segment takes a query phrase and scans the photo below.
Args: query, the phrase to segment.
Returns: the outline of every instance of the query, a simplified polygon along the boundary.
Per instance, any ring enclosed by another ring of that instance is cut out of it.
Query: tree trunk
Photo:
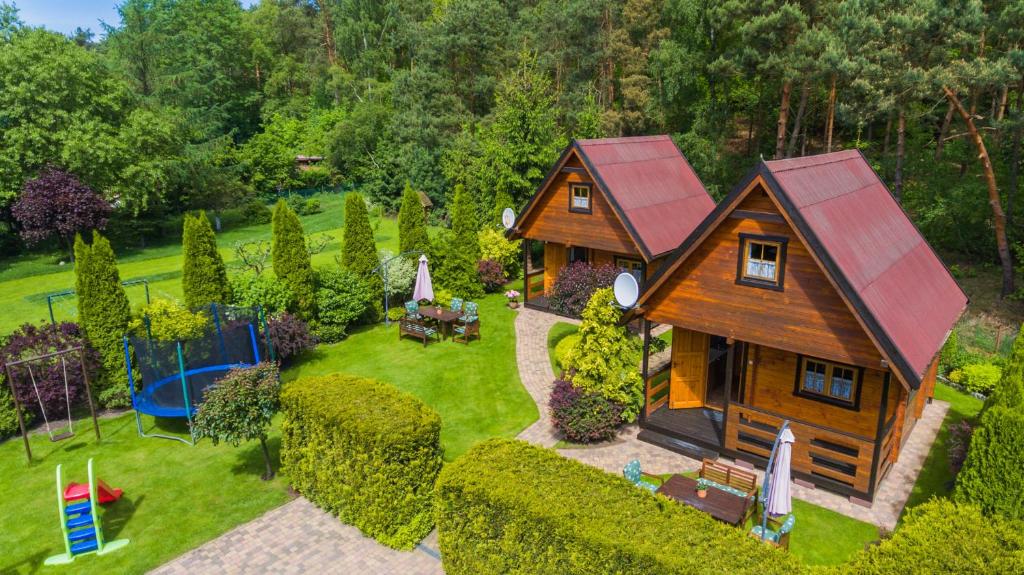
[[[748,130],[747,141],[747,156],[751,156],[753,149],[752,150],[754,128],[755,118],[755,110],[751,109],[749,112]]]
[[[337,65],[337,59],[333,34],[330,11],[323,0],[316,0],[316,4],[321,16],[323,30],[324,44],[328,62],[332,66]]]
[[[982,136],[976,127],[972,116],[964,107],[954,92],[947,86],[942,87],[947,98],[955,107],[957,111],[966,124],[968,132],[978,152],[978,158],[982,165],[988,190],[989,202],[993,215],[994,224],[998,254],[1002,265],[1002,284],[1001,297],[1004,298],[1014,292],[1014,278],[1013,263],[1007,239],[1006,224],[1006,218],[1001,205],[1001,201],[993,168]]]
[[[784,154],[786,130],[788,119],[790,94],[791,90],[791,80],[785,80],[782,89],[782,94],[778,119],[777,126],[776,145],[774,159],[782,159]]]
[[[836,89],[837,77],[835,73],[831,77],[830,89],[828,99],[825,141],[826,152],[831,152],[832,150],[836,97]]]
[[[884,135],[882,154],[885,155],[887,154],[889,150],[891,129],[892,125],[892,117],[891,113],[887,116],[887,120]]]
[[[998,106],[994,115],[996,123],[1003,120],[1008,103],[1008,85],[1003,85],[1000,93]]]
[[[791,157],[795,154],[797,141],[800,136],[801,125],[803,120],[806,109],[809,92],[809,83],[805,81],[802,86],[800,99],[794,122],[794,126],[791,135],[786,153],[786,157]]]
[[[940,129],[936,144],[936,148],[934,156],[934,161],[939,161],[943,153],[944,149],[945,138],[948,133],[955,110],[954,105],[948,104],[947,111]]]
[[[902,203],[903,173],[903,168],[905,153],[905,113],[902,107],[898,111],[897,132],[896,156],[893,191],[896,201]]]
[[[261,480],[268,481],[274,478],[275,474],[272,467],[270,453],[266,442],[266,438],[261,437],[260,440],[261,449],[263,454],[266,469],[264,475],[261,476]]]

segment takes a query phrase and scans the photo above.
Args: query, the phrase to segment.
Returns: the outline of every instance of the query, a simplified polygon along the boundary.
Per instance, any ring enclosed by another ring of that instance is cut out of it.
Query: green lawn
[[[514,312],[508,308],[503,294],[495,294],[479,299],[482,337],[466,345],[450,341],[432,342],[425,348],[419,340],[406,337],[399,340],[397,325],[364,328],[338,344],[320,346],[300,363],[283,374],[285,381],[291,381],[302,376],[340,372],[376,378],[415,395],[438,411],[442,419],[441,437],[447,461],[453,459],[477,442],[490,437],[513,437],[539,417],[536,405],[520,383],[515,357]]]
[[[0,444],[0,513],[4,527],[0,533],[0,573],[56,572],[62,568],[42,569],[43,559],[64,550],[56,507],[55,466],[63,463],[65,481],[86,482],[86,461],[93,456],[97,476],[126,492],[120,501],[107,506],[102,515],[105,538],[131,538],[129,546],[107,556],[83,555],[62,573],[143,573],[288,500],[284,480],[260,481],[263,463],[256,443],[236,448],[224,445],[215,447],[207,440],[194,447],[168,440],[139,438],[132,413],[101,421],[102,443],[97,444],[90,425],[82,421],[76,428],[78,436],[59,443],[51,443],[43,433],[32,436],[33,464],[26,463],[22,441],[17,437]],[[270,442],[276,459],[280,438],[275,428]],[[153,426],[152,418],[145,418],[147,429]]]

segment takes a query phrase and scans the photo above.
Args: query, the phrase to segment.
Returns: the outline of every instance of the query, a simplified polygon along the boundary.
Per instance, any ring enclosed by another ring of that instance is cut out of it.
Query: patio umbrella
[[[432,283],[427,263],[427,259],[425,255],[421,255],[419,259],[419,265],[413,295],[414,301],[429,300],[434,300],[434,293],[432,287]]]
[[[781,432],[779,436],[778,450],[775,456],[769,480],[767,501],[765,507],[766,512],[774,517],[788,514],[792,511],[790,486],[791,476],[791,456],[792,444],[796,439],[787,425]]]

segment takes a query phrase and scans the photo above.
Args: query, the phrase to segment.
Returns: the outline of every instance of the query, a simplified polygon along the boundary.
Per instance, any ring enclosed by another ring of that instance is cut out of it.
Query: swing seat
[[[65,432],[53,435],[50,436],[50,441],[55,443],[69,438],[74,437],[75,433],[69,430]]]

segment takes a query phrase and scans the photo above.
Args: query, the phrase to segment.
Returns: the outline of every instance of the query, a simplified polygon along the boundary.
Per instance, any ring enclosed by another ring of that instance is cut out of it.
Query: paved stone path
[[[561,322],[579,324],[579,321],[520,306],[515,322],[517,366],[522,384],[537,404],[539,417],[537,421],[517,436],[521,439],[545,447],[552,447],[560,440],[560,436],[551,424],[548,406],[548,399],[556,377],[551,366],[547,347],[548,333],[555,324]]]

